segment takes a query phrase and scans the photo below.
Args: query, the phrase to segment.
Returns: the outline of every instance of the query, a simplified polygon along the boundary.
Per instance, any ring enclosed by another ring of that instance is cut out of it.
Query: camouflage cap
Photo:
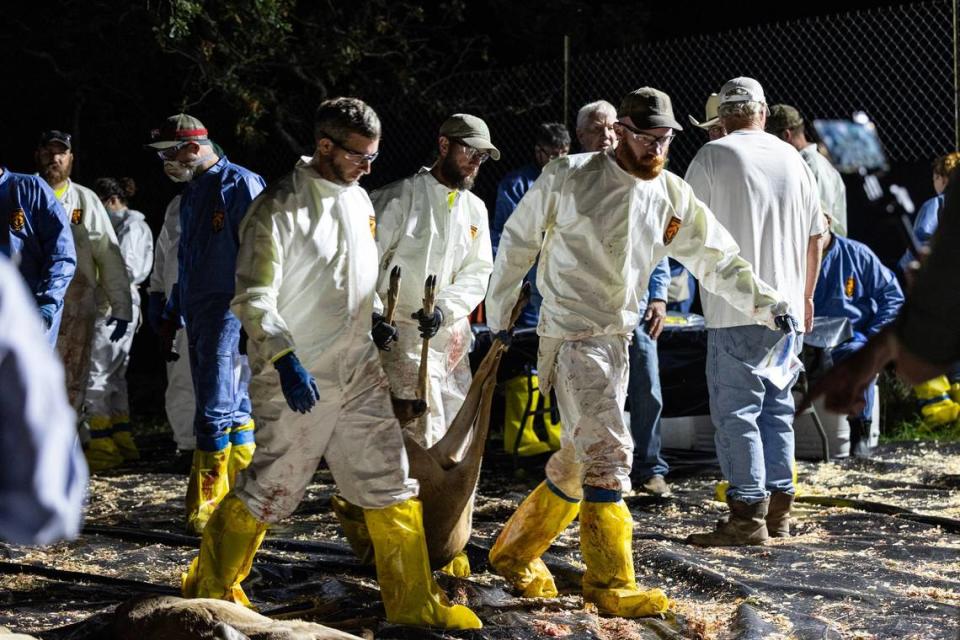
[[[777,134],[786,130],[794,128],[805,123],[799,112],[795,107],[783,104],[772,105],[766,124],[766,131]]]
[[[161,127],[151,131],[151,142],[146,146],[159,150],[171,148],[187,141],[200,142],[209,142],[208,131],[200,120],[187,114],[180,113],[167,118]]]

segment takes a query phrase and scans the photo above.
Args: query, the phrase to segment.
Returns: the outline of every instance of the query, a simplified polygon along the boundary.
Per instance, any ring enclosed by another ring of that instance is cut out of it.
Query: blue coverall
[[[228,307],[234,294],[236,261],[239,242],[239,226],[251,202],[263,189],[266,183],[260,176],[222,157],[215,165],[188,183],[183,191],[180,206],[181,234],[178,255],[178,281],[173,290],[165,314],[173,318],[179,313],[184,319],[188,338],[190,363],[196,399],[195,427],[198,451],[221,451],[229,445],[247,444],[253,440],[253,430],[243,430],[231,434],[231,429],[250,422],[250,404],[248,392],[234,377],[241,324]]]
[[[73,236],[66,213],[51,189],[43,179],[37,176],[14,173],[4,168],[0,180],[0,215],[5,216],[9,234],[0,240],[1,249],[17,263],[21,274],[38,307],[45,308],[52,313],[53,320],[46,336],[51,347],[55,347],[61,319],[64,296],[76,270],[76,256]]]
[[[524,195],[538,178],[542,168],[534,164],[529,164],[507,174],[498,185],[497,190],[493,223],[490,230],[492,250],[495,258],[504,226]],[[519,329],[537,327],[542,297],[536,286],[536,262],[525,278],[530,284],[530,298],[517,321],[516,325]]]
[[[916,216],[913,227],[914,234],[918,242],[923,246],[928,245],[938,226],[939,218],[939,212],[942,208],[944,203],[944,194],[939,194],[923,203]],[[901,272],[905,272],[910,262],[916,258],[908,249],[897,263]]]
[[[895,319],[904,301],[904,295],[893,271],[883,265],[878,257],[865,244],[833,234],[831,243],[824,254],[814,296],[814,308],[818,316],[849,318],[854,337],[834,348],[830,352],[834,362],[842,360],[863,347],[867,340]],[[868,421],[872,415],[873,397],[872,388],[868,388],[865,396],[866,406],[859,415],[850,417]]]

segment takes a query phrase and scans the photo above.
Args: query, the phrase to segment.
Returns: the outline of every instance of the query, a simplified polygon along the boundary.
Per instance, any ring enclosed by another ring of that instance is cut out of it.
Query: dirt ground
[[[675,493],[665,500],[635,494],[625,498],[635,518],[634,553],[638,579],[645,587],[661,586],[675,602],[672,612],[661,619],[629,620],[598,616],[577,594],[582,571],[575,522],[544,557],[563,593],[554,601],[514,598],[486,563],[486,553],[509,514],[542,477],[542,459],[518,464],[490,444],[477,497],[474,536],[467,550],[475,574],[468,579],[438,578],[452,599],[472,606],[486,625],[482,631],[443,634],[385,624],[373,570],[354,561],[328,504],[335,489],[329,471],[319,469],[298,513],[271,530],[244,588],[261,613],[277,617],[300,617],[359,634],[381,638],[515,638],[548,637],[623,639],[670,638],[957,638],[960,618],[960,446],[929,443],[884,444],[874,460],[800,464],[801,491],[794,537],[751,548],[699,549],[683,543],[687,534],[710,527],[726,506],[711,500],[719,471],[688,454],[676,460],[677,474],[669,478]],[[92,480],[85,530],[78,540],[42,549],[0,544],[0,625],[47,639],[109,638],[112,609],[135,594],[177,593],[181,572],[195,553],[198,539],[182,534],[181,513],[186,476],[174,472],[173,447],[164,433],[140,434],[144,460]]]

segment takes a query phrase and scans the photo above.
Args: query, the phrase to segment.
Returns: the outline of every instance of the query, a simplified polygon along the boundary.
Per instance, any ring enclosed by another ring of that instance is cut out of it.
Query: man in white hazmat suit
[[[468,114],[454,114],[440,125],[437,160],[433,165],[370,194],[376,213],[376,235],[380,258],[378,294],[385,301],[393,266],[401,266],[402,276],[395,323],[399,333],[396,346],[380,355],[395,397],[415,400],[423,336],[430,337],[428,413],[409,429],[417,441],[429,448],[444,435],[463,402],[472,380],[467,356],[472,338],[468,316],[484,298],[493,263],[487,210],[482,200],[470,192],[482,163],[488,158],[499,159],[500,154],[490,140],[489,130],[482,119]],[[423,317],[422,305],[424,281],[430,275],[437,275],[435,310],[431,317]]]
[[[725,495],[731,514],[711,532],[691,534],[687,541],[700,546],[762,544],[769,536],[789,537],[789,517],[794,495],[794,403],[791,390],[799,374],[798,354],[803,342],[796,338],[791,355],[777,332],[756,326],[742,309],[706,290],[701,297],[708,334],[706,374],[717,454],[724,478],[730,483]],[[796,149],[763,130],[768,112],[762,87],[755,79],[740,76],[725,83],[719,93],[719,118],[728,135],[703,145],[687,168],[686,180],[742,247],[743,256],[752,262],[759,276],[771,284],[788,303],[788,313],[803,320],[803,331],[811,330],[814,316],[813,298],[823,255],[819,237],[827,228],[815,179]],[[766,367],[773,357],[790,356],[798,366],[784,371]]]
[[[294,512],[320,460],[324,457],[345,499],[362,507],[375,552],[377,575],[389,622],[457,629],[482,627],[478,618],[466,606],[450,606],[430,572],[417,482],[410,477],[399,423],[393,414],[388,384],[370,328],[376,301],[377,251],[369,220],[375,215],[366,192],[356,184],[377,156],[381,126],[375,112],[361,100],[338,97],[321,103],[315,118],[316,151],[312,158],[302,158],[292,173],[270,186],[251,206],[241,226],[236,291],[232,306],[249,337],[248,351],[254,376],[250,388],[258,429],[258,445],[252,461],[214,513],[203,532],[200,552],[182,581],[186,597],[210,597],[248,603],[239,583],[247,576],[266,528]]]
[[[547,480],[533,491],[509,520],[490,551],[493,568],[526,597],[553,597],[558,594],[551,574],[539,556],[579,513],[581,550],[584,558],[583,597],[605,613],[627,617],[657,614],[667,609],[668,599],[660,589],[641,590],[636,582],[631,549],[632,517],[621,497],[630,487],[633,442],[623,416],[628,374],[627,344],[640,319],[639,306],[654,266],[666,256],[681,261],[703,285],[771,328],[782,305],[778,294],[754,276],[750,264],[739,256],[736,243],[684,181],[663,169],[673,132],[679,130],[668,95],[646,86],[631,93],[622,100],[615,127],[619,142],[615,150],[570,156],[550,162],[505,226],[487,297],[488,323],[494,332],[504,332],[522,280],[539,251],[538,285],[544,299],[539,323],[541,384],[555,386],[563,428],[560,448],[547,463]]]
[[[166,363],[167,383],[165,394],[165,410],[179,454],[186,458],[185,465],[189,469],[196,446],[196,437],[194,431],[195,399],[188,352],[186,332],[185,328],[178,328],[173,341],[173,350],[179,356]],[[157,238],[152,272],[150,276],[148,291],[148,320],[155,333],[160,334],[164,308],[178,277],[178,261],[177,256],[180,234],[180,194],[170,201],[165,212],[163,225]]]
[[[401,266],[402,274],[395,323],[398,330],[397,344],[380,354],[394,396],[409,400],[416,399],[423,337],[430,337],[428,365],[428,412],[407,429],[427,449],[442,438],[464,401],[472,380],[468,354],[473,339],[468,316],[485,296],[493,262],[487,210],[482,200],[470,192],[482,163],[491,158],[497,161],[501,155],[491,141],[486,122],[470,114],[454,114],[445,120],[439,130],[438,157],[434,165],[370,194],[376,213],[376,235],[380,258],[378,292],[381,300],[386,300],[392,268]],[[421,307],[424,281],[430,275],[437,275],[435,309],[429,317]],[[444,570],[460,577],[469,575],[469,563],[463,551]]]
[[[47,181],[62,204],[71,222],[77,258],[76,272],[66,294],[57,347],[64,364],[68,398],[75,411],[81,415],[89,379],[90,359],[95,321],[98,314],[108,318],[107,323],[113,330],[108,339],[117,342],[123,337],[133,316],[129,281],[115,232],[101,201],[93,191],[69,180],[73,164],[72,142],[69,134],[54,130],[43,133],[35,157],[40,175]],[[90,421],[91,440],[84,449],[91,472],[98,471],[116,465],[119,453],[109,421]]]
[[[99,178],[95,184],[95,190],[107,211],[117,236],[129,279],[133,313],[132,328],[117,342],[109,340],[113,330],[107,323],[108,317],[97,317],[91,356],[90,377],[87,392],[87,412],[90,423],[109,423],[114,441],[120,455],[116,461],[117,466],[124,460],[134,460],[140,457],[131,430],[126,375],[134,335],[140,324],[140,298],[138,287],[148,276],[153,262],[153,237],[142,213],[128,208],[129,199],[135,192],[136,188],[132,178]]]

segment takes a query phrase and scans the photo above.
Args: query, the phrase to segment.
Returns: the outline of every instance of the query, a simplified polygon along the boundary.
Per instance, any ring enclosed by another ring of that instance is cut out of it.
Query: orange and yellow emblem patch
[[[9,221],[10,228],[15,232],[21,232],[25,226],[25,213],[23,209],[17,209],[10,214]]]
[[[80,223],[82,219],[83,210],[78,208],[73,210],[71,214],[71,223],[75,225]]]
[[[845,284],[844,289],[846,297],[851,298],[853,297],[855,290],[855,280],[852,275],[847,278]]]
[[[376,240],[376,220],[375,216],[369,216],[369,223],[371,234]]]
[[[225,225],[225,212],[222,210],[218,210],[213,213],[212,222],[212,228],[214,232],[221,232]]]
[[[478,232],[478,226],[476,225],[470,225],[470,229],[471,239],[476,239]]]
[[[672,241],[680,229],[682,222],[680,218],[673,216],[669,222],[663,234],[663,241],[664,245],[669,245]]]

